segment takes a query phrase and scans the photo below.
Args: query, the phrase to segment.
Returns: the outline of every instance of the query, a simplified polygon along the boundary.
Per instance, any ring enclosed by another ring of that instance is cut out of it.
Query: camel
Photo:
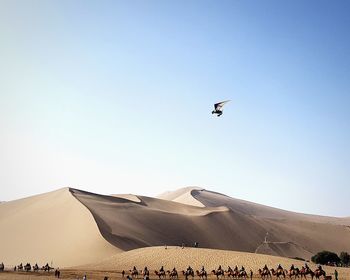
[[[258,272],[261,277],[261,278],[265,280],[265,279],[272,278],[270,270],[266,269],[259,269]]]
[[[310,275],[312,279],[313,280],[313,279],[315,275],[315,273],[309,268],[307,268],[303,266],[302,267],[300,271],[300,274],[301,278],[306,278],[304,279],[308,278],[305,276]]]
[[[164,270],[160,271],[155,270],[155,274],[160,278],[158,279],[165,279],[166,278],[166,274]]]
[[[246,279],[247,278],[247,274],[245,270],[241,270],[240,272],[239,270],[238,278],[241,278]]]
[[[37,263],[32,267],[34,272],[38,272],[39,271],[39,267]]]
[[[203,280],[206,279],[207,279],[207,273],[204,269],[203,271],[196,270],[196,274],[199,278]]]
[[[177,279],[178,279],[178,273],[175,269],[171,271],[169,270],[167,270],[167,274],[169,275],[169,279],[174,279],[172,280]]]
[[[275,270],[273,268],[270,270],[272,275],[275,276],[276,276],[277,279],[281,279],[283,276],[283,280],[284,279],[286,275],[283,269],[279,269]]]
[[[21,262],[21,264],[17,266],[17,270],[19,271],[23,271],[23,265]]]
[[[294,276],[294,279],[299,278],[300,271],[299,268],[292,268],[288,271],[287,275],[291,278],[290,279]]]
[[[54,268],[49,266],[48,263],[44,266],[42,266],[41,270],[45,271],[46,273],[46,271],[49,272],[51,272],[49,271],[54,269]]]
[[[213,270],[211,271],[213,275],[214,274],[215,275],[218,280],[220,276],[221,279],[222,276],[225,277],[224,272],[224,270],[220,269],[216,270]]]
[[[141,273],[143,277],[148,276],[149,276],[149,271],[146,266],[143,271],[142,269],[141,272]]]
[[[317,269],[314,273],[314,274],[316,278],[317,279],[319,279],[322,275],[325,279],[326,277],[326,272],[322,269]]]
[[[31,267],[30,263],[28,263],[24,266],[24,270],[27,272],[31,271]]]
[[[135,266],[134,267],[132,270],[129,270],[130,273],[133,278],[135,277],[138,278],[138,275],[139,273]]]
[[[189,269],[185,271],[183,269],[182,273],[185,277],[186,280],[188,279],[188,276],[192,276],[192,280],[194,277],[194,271],[191,269]]]
[[[226,271],[224,271],[226,277],[227,276],[228,278],[232,278],[230,277],[235,278],[236,277],[235,273],[230,266],[229,268],[228,266],[228,270]]]

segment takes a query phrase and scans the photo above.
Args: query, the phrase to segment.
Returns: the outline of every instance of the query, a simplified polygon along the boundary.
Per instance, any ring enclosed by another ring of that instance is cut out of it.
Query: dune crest
[[[201,207],[206,207],[192,195],[192,191],[197,190],[203,190],[203,189],[196,187],[184,187],[186,188],[181,188],[174,191],[169,191],[159,195],[156,197],[162,199],[181,203],[194,206]]]
[[[121,198],[129,200],[133,202],[138,202],[138,203],[142,201],[138,198],[138,196],[130,194],[115,194],[111,195],[111,196],[119,198]]]

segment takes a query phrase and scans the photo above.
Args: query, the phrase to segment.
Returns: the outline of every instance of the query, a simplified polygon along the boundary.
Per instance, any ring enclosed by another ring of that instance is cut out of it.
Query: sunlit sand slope
[[[88,209],[73,197],[68,188],[52,192],[14,201],[3,203],[0,206],[0,240],[1,244],[0,253],[0,261],[4,262],[7,266],[16,264],[29,262],[33,263],[37,262],[42,265],[47,262],[56,266],[66,266],[77,265],[92,262],[111,255],[117,253],[119,250],[106,241],[99,232],[97,225]]]
[[[293,259],[259,254],[223,250],[192,248],[181,249],[180,247],[169,247],[166,249],[163,247],[149,247],[134,250],[115,255],[99,263],[86,266],[86,268],[101,270],[130,270],[134,265],[138,269],[143,269],[146,265],[151,271],[158,270],[162,265],[167,270],[175,267],[180,271],[186,269],[189,265],[195,269],[200,269],[203,265],[207,271],[215,269],[221,264],[225,270],[230,265],[233,269],[236,264],[239,268],[243,265],[249,272],[251,268],[256,275],[259,268],[262,268],[266,263],[269,268],[276,268],[279,263],[288,270],[292,264],[300,268],[304,265],[304,262]],[[337,268],[342,276],[350,276],[350,269],[342,268]],[[334,273],[334,268],[325,266],[324,268],[328,274]],[[310,268],[317,269],[315,264],[309,263]]]

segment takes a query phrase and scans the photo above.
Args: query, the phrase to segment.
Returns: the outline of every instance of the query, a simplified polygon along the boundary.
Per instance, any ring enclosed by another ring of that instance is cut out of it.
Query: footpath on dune
[[[48,263],[56,267],[60,267],[84,264],[93,262],[112,255],[120,251],[105,240],[100,233],[96,224],[90,212],[78,201],[73,197],[68,188],[64,188],[48,193],[27,198],[4,203],[0,204],[0,238],[1,242],[0,255],[0,261],[4,262],[6,266],[13,266],[20,263],[37,263],[41,265]]]

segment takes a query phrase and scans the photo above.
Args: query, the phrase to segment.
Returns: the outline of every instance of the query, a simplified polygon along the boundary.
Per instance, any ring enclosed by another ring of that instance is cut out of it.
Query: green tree
[[[326,264],[330,262],[331,263],[339,263],[340,261],[340,259],[336,253],[328,251],[322,251],[313,256],[311,259],[314,263],[321,264]]]
[[[339,258],[340,256],[340,260],[342,264],[346,266],[350,265],[350,254],[349,254],[346,252],[341,252]]]

